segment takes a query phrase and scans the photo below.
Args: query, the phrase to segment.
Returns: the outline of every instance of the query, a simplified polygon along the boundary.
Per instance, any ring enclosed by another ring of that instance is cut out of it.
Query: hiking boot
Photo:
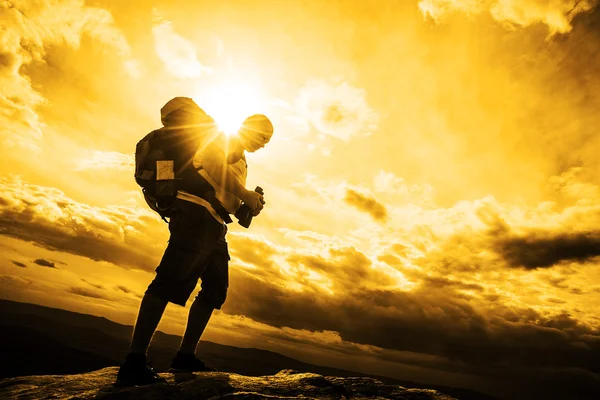
[[[178,352],[176,356],[173,360],[171,365],[170,372],[216,372],[217,369],[207,366],[193,354],[186,354]]]
[[[146,355],[131,353],[127,355],[125,362],[121,366],[118,372],[116,384],[120,386],[149,385],[149,384],[166,382],[165,378],[160,377],[150,365],[146,363]]]

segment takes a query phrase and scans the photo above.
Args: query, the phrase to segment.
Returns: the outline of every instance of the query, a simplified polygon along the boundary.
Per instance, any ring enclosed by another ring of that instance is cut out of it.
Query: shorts
[[[228,263],[230,259],[226,239],[227,226],[214,219],[207,209],[200,205],[176,198],[174,211],[169,222],[170,239],[161,261],[156,270],[156,275],[146,291],[168,302],[184,306],[197,284],[198,280],[202,279],[201,290],[198,295],[215,308],[220,309],[226,298],[228,286]]]

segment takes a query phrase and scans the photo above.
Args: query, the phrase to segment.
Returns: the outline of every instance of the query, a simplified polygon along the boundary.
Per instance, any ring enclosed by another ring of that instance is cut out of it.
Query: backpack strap
[[[158,201],[154,197],[150,195],[146,189],[142,189],[143,195],[144,195],[144,199],[148,205],[151,209],[158,213],[162,220],[167,223],[170,222],[166,218],[170,216],[170,211],[172,211],[171,207],[164,208],[159,206]]]

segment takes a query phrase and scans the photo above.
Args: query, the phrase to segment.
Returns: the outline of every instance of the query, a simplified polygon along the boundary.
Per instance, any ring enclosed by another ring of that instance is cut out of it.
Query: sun
[[[249,116],[254,114],[263,112],[264,104],[264,95],[259,85],[232,81],[222,82],[200,89],[197,95],[193,97],[197,104],[207,112],[216,122],[220,130],[229,136],[237,134],[238,130],[245,119]]]

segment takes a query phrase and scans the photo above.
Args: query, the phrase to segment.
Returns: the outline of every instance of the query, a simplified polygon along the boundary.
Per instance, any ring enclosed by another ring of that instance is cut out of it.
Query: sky
[[[600,12],[597,1],[552,0],[262,1],[0,1],[0,297],[92,314],[131,325],[168,240],[168,227],[145,203],[134,180],[133,155],[137,141],[160,124],[160,107],[174,96],[191,97],[228,130],[253,113],[264,113],[272,119],[276,132],[267,147],[248,156],[248,188],[263,187],[267,204],[248,230],[234,224],[229,225],[230,284],[227,302],[211,321],[202,339],[230,345],[267,349],[313,363],[428,383],[464,387],[507,398],[564,398],[600,389],[600,162],[597,156],[600,146]],[[181,335],[193,295],[186,308],[170,304],[158,330]]]

